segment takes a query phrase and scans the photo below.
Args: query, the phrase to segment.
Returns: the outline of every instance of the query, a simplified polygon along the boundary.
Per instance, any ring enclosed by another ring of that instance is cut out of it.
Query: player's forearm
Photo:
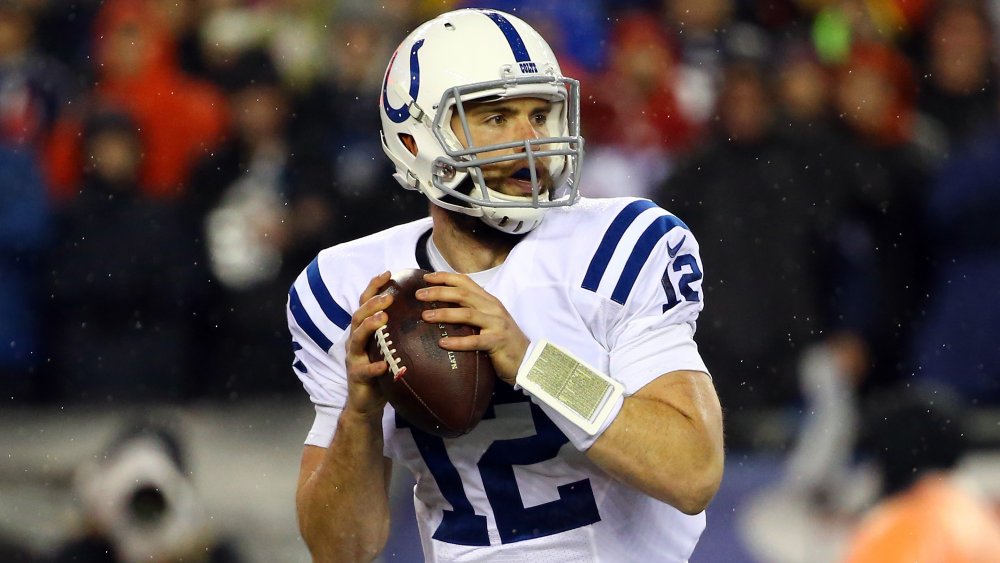
[[[297,504],[300,530],[316,562],[337,561],[371,561],[383,549],[389,533],[389,514],[381,422],[345,410],[340,418],[335,436],[321,462],[300,487],[297,496]]]
[[[653,398],[635,395],[626,399],[621,411],[614,421],[587,452],[589,458],[617,479],[688,514],[695,514],[704,510],[717,491],[721,481],[723,469],[723,456],[721,417],[717,399],[713,394],[683,406]]]

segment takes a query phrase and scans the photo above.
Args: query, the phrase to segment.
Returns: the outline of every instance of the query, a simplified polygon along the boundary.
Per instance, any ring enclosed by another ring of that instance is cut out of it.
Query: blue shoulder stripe
[[[309,286],[317,302],[328,319],[341,329],[345,329],[351,324],[351,315],[338,304],[332,297],[321,276],[317,257],[310,264],[307,268],[307,276]]]
[[[289,307],[295,321],[317,345],[321,347],[324,351],[328,351],[332,347],[332,343],[315,324],[309,316],[303,305],[296,289],[293,285],[289,293],[290,297]]]
[[[628,228],[642,212],[656,206],[653,202],[646,200],[637,200],[625,207],[611,223],[592,260],[585,275],[582,285],[584,289],[596,292],[618,244]]]
[[[658,241],[675,227],[688,228],[677,216],[665,215],[658,218],[651,223],[639,238],[625,265],[621,276],[612,293],[612,300],[624,306],[642,268]]]

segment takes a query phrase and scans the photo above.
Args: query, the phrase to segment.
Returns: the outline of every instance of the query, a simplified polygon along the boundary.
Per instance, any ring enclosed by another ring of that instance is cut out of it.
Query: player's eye
[[[506,123],[507,119],[505,115],[501,114],[495,114],[489,115],[486,119],[486,123],[493,125],[502,125]]]
[[[537,125],[546,125],[548,118],[548,112],[539,112],[532,115],[533,122]]]

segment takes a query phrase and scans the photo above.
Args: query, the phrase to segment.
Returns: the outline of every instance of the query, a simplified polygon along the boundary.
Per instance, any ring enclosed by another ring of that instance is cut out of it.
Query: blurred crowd
[[[0,0],[0,389],[5,399],[58,404],[234,398],[296,391],[283,309],[291,280],[321,248],[427,214],[425,199],[396,187],[380,146],[377,104],[385,65],[396,43],[418,22],[446,10],[472,5],[514,12],[548,36],[568,75],[581,79],[586,152],[582,190],[587,196],[647,196],[682,218],[698,236],[706,269],[706,311],[698,325],[699,342],[728,412],[795,403],[832,388],[856,393],[917,380],[950,387],[970,404],[1000,404],[1000,238],[992,224],[1000,207],[1000,127],[995,3],[971,0],[580,0],[490,1],[366,0]]]

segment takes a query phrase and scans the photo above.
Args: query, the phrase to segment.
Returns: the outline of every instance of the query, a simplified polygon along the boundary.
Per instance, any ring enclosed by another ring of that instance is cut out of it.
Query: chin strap
[[[465,202],[454,196],[448,195],[436,199],[425,193],[437,205],[448,210],[479,218],[490,227],[508,234],[525,234],[537,227],[542,221],[547,209],[538,207],[492,207]],[[487,187],[486,191],[490,200],[505,202],[531,202],[532,198],[528,196],[515,196],[507,195]],[[466,193],[479,188],[471,176],[463,180],[458,189]],[[549,201],[547,192],[539,196],[539,201]]]
[[[477,205],[482,211],[481,221],[492,227],[509,234],[524,234],[534,229],[542,222],[547,209],[539,207],[490,207]],[[532,202],[532,196],[513,196],[504,194],[491,189],[486,188],[490,199],[505,202]],[[548,201],[548,192],[539,195],[539,201]]]
[[[524,234],[536,228],[543,220],[545,210],[540,208],[489,208],[483,207],[482,221],[491,227],[509,234]]]

